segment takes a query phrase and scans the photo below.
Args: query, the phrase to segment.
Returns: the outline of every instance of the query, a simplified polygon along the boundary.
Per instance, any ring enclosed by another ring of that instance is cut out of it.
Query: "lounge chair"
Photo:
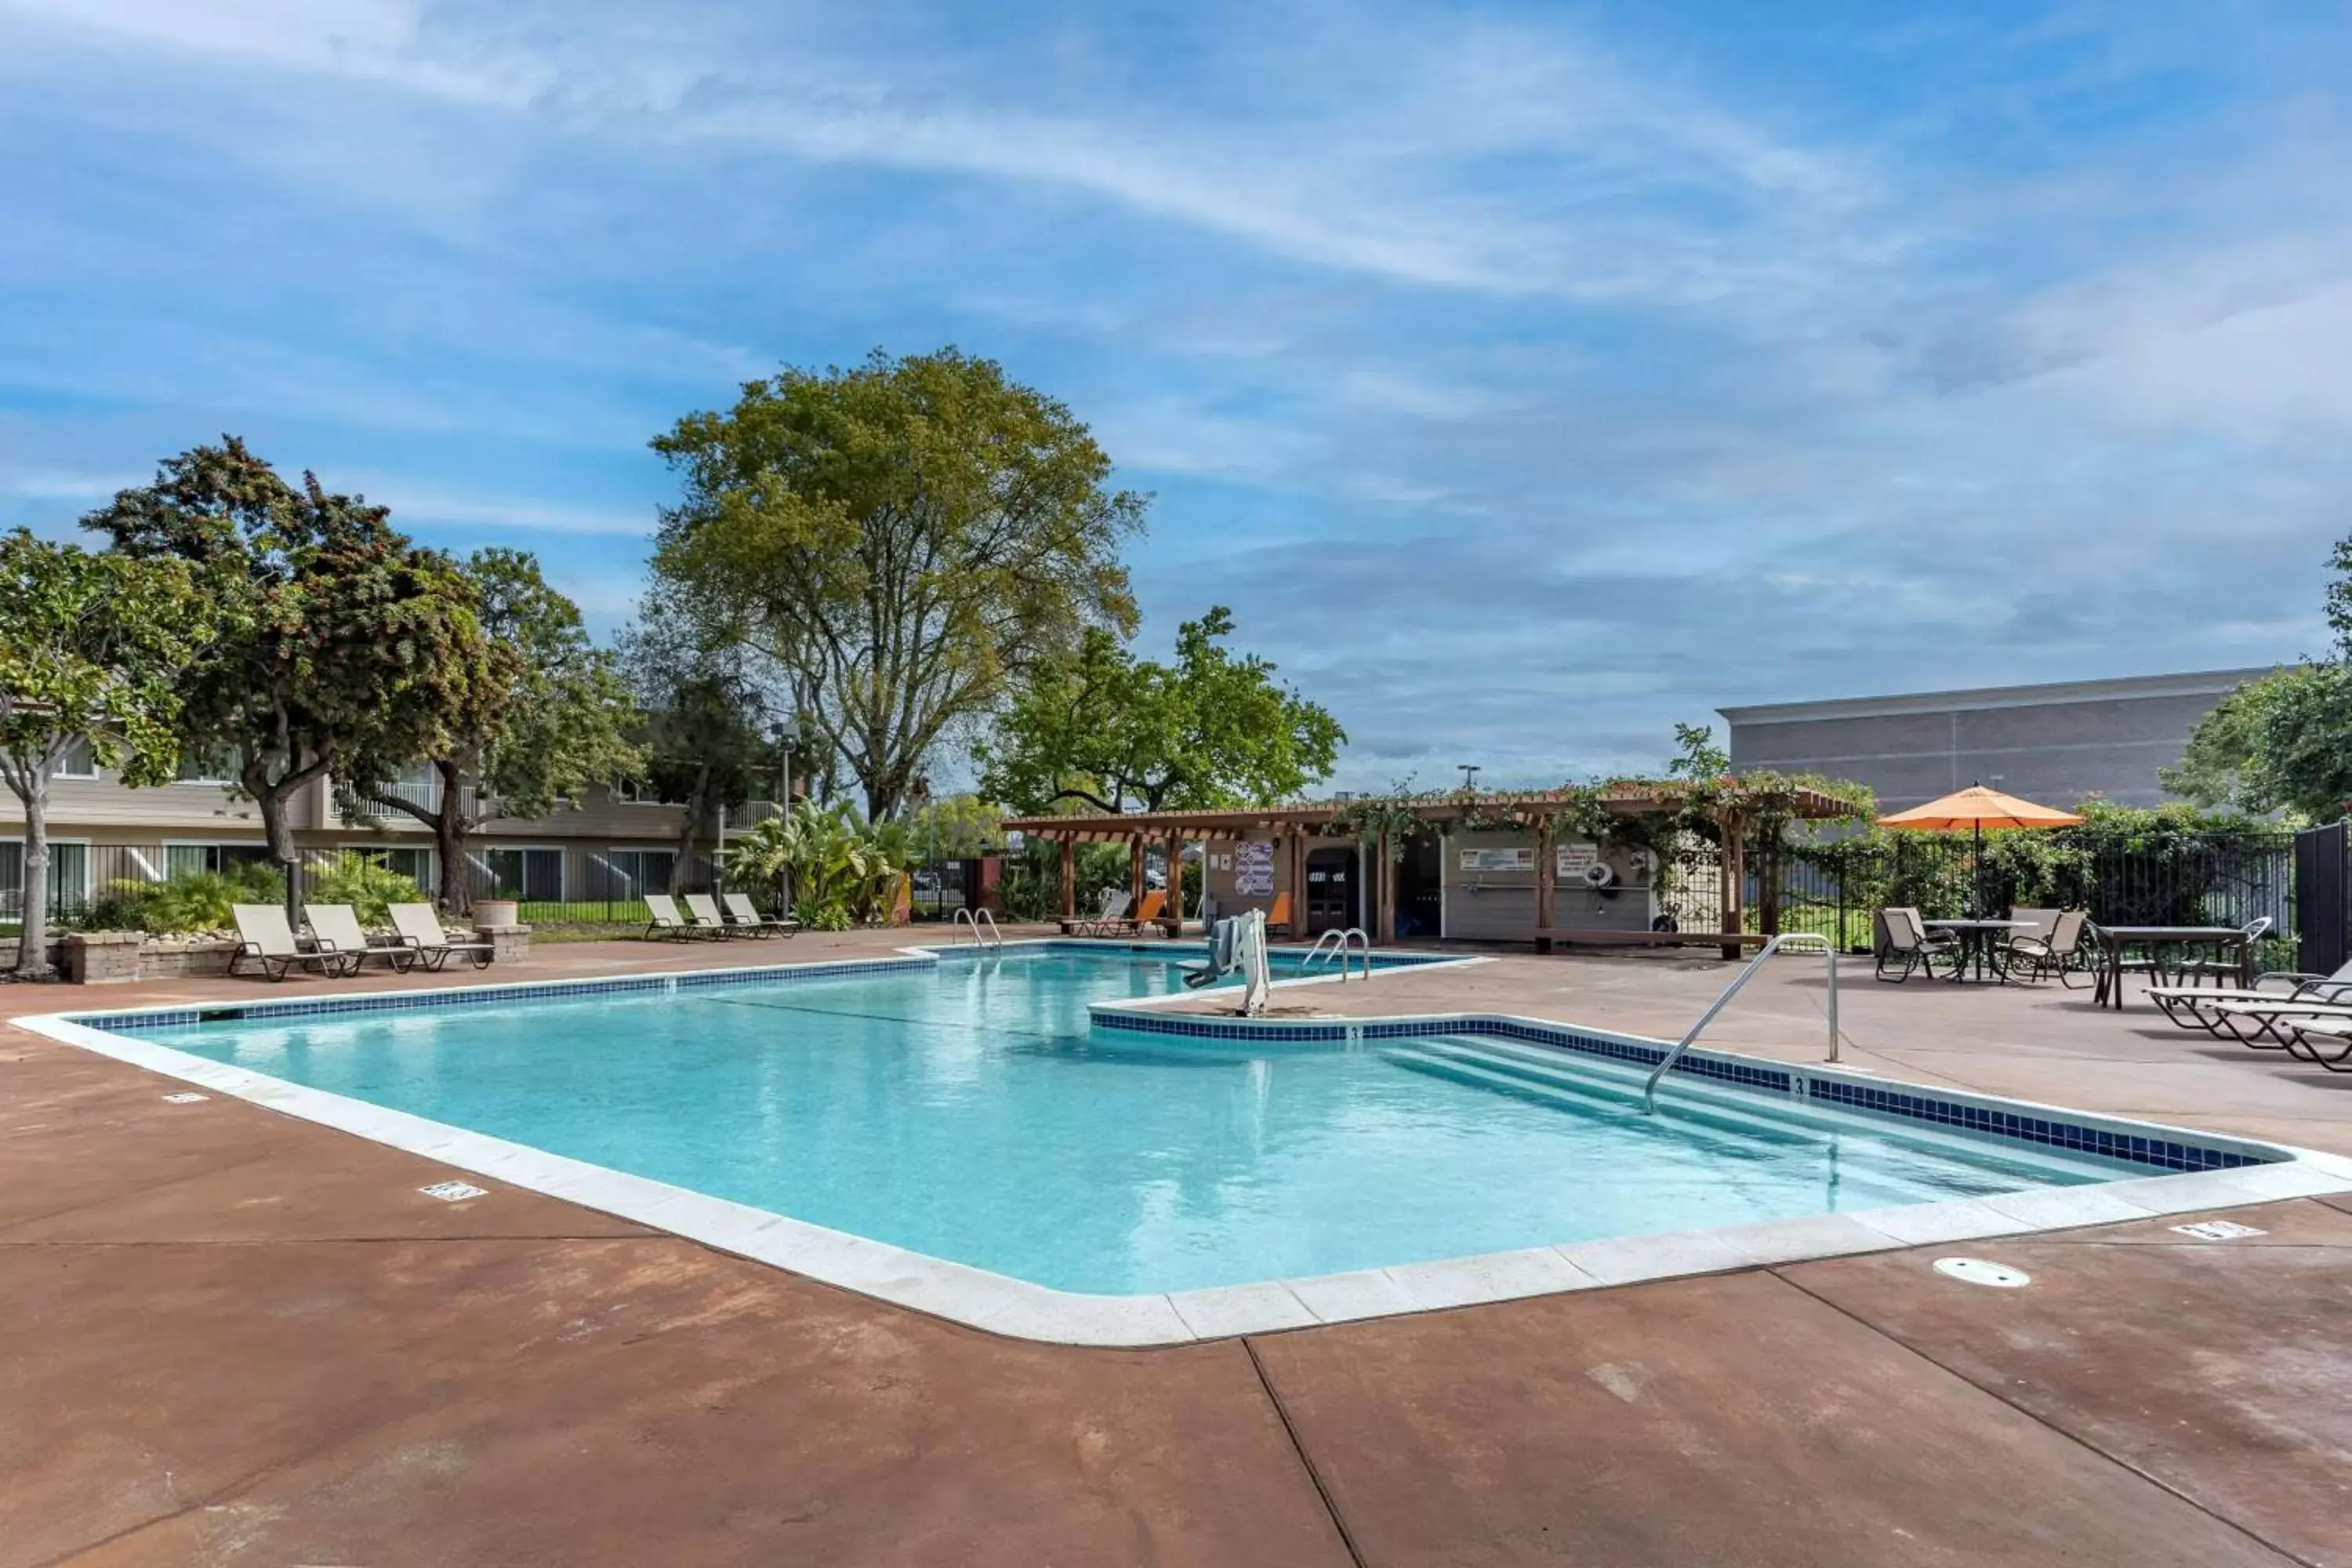
[[[325,947],[305,952],[298,942],[283,908],[276,905],[235,904],[231,908],[240,943],[231,960],[228,973],[235,976],[248,959],[258,963],[263,973],[273,982],[280,981],[298,964],[332,979],[346,976],[356,967],[357,956],[346,956]]]
[[[1936,979],[1934,964],[1948,958],[1957,967],[1962,961],[1962,949],[1956,939],[1942,933],[1928,933],[1916,907],[1888,907],[1879,913],[1886,936],[1886,945],[1876,953],[1874,976],[1882,981],[1889,980],[1888,969],[1899,962],[1900,971],[1892,977],[1892,983],[1906,982],[1916,971]]]
[[[1094,916],[1066,919],[1059,922],[1062,934],[1068,936],[1088,936],[1101,934],[1104,928],[1124,918],[1132,900],[1131,894],[1118,888],[1103,889],[1097,912]]]
[[[2352,962],[2348,962],[2328,975],[2282,971],[2258,975],[2251,987],[2225,987],[2190,984],[2150,986],[2147,994],[2165,1014],[2182,1027],[2200,1026],[2216,1033],[2215,1025],[2202,1015],[2225,1005],[2242,1005],[2251,1011],[2283,1011],[2301,1001],[2332,1005],[2352,1002]]]
[[[679,940],[698,939],[715,934],[696,922],[690,922],[680,913],[674,897],[663,894],[644,894],[643,899],[651,918],[644,936],[647,938],[661,937]]]
[[[725,938],[757,934],[729,924],[721,914],[714,899],[709,894],[686,894],[682,900],[694,928],[701,932]]]
[[[787,917],[766,916],[760,913],[747,894],[737,892],[723,894],[723,905],[736,929],[748,931],[754,935],[778,934],[789,937],[799,930],[799,922]]]
[[[1164,891],[1155,890],[1148,893],[1133,915],[1100,922],[1098,929],[1089,934],[1112,936],[1138,934],[1146,926],[1157,921],[1167,900]]]
[[[369,957],[379,958],[395,973],[405,973],[416,963],[416,951],[404,942],[379,944],[372,942],[361,925],[352,906],[343,904],[311,904],[305,906],[304,914],[318,950],[351,957],[352,973],[358,972]]]
[[[1276,894],[1267,913],[1265,922],[1268,932],[1278,931],[1286,936],[1295,935],[1293,929],[1292,900],[1290,891],[1285,890]]]
[[[2352,1014],[2290,1016],[2280,1021],[2290,1028],[2294,1039],[2287,1047],[2292,1054],[2333,1072],[2352,1072]]]
[[[426,968],[438,973],[453,955],[465,954],[478,970],[490,964],[495,952],[494,943],[484,939],[459,942],[449,939],[431,905],[423,903],[395,903],[388,909],[400,939]]]
[[[2085,910],[2015,910],[2015,919],[2037,919],[2045,914],[2053,917],[2046,925],[2040,925],[2035,931],[2012,934],[2007,945],[2008,966],[2030,968],[2037,980],[2055,973],[2063,985],[2071,988],[2070,973],[2088,972],[2078,950],[2088,921]]]

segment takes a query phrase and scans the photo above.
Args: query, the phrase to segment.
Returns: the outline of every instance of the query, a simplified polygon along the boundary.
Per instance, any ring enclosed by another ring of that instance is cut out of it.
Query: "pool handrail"
[[[1835,993],[1836,949],[1828,939],[1811,932],[1790,932],[1771,936],[1652,1070],[1643,1087],[1643,1113],[1653,1114],[1655,1108],[1655,1090],[1661,1079],[1739,990],[1759,970],[1766,959],[1783,947],[1803,944],[1801,951],[1815,951],[1814,942],[1828,955],[1831,1060],[1836,1060],[1838,1041]]]
[[[1350,941],[1360,944],[1363,977],[1369,979],[1372,970],[1370,943],[1368,933],[1360,927],[1327,930],[1317,936],[1307,955],[1301,962],[1302,971],[1336,954],[1339,966],[1340,982],[1344,984],[1348,979]],[[1327,942],[1333,944],[1327,948]]]
[[[983,939],[980,922],[984,919],[987,922],[989,945],[1001,950],[1003,940],[992,911],[984,908],[959,907],[950,919],[951,932],[960,924],[968,924],[971,931],[971,944],[976,947],[982,945]]]

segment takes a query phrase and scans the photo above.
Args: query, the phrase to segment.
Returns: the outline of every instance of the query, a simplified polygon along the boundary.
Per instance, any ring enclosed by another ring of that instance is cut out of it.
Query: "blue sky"
[[[959,344],[1070,403],[1155,508],[1134,563],[1150,645],[1213,602],[1352,732],[1340,785],[1449,782],[1459,761],[1513,783],[1657,765],[1672,723],[1733,703],[2255,664],[2316,650],[2326,551],[2352,523],[2351,10],[2333,4],[1244,5],[1082,7],[297,0],[0,0],[0,521],[57,531],[167,453],[233,429],[281,466],[367,492],[428,542],[534,548],[603,628],[630,614],[653,514],[672,489],[646,438],[770,368]]]

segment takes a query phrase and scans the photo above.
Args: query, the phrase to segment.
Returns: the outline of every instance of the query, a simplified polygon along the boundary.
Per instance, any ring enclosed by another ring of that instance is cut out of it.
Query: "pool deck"
[[[228,1098],[170,1104],[174,1081],[14,1028],[0,1037],[0,1564],[1299,1564],[2352,1563],[2352,1198],[2305,1198],[2229,1211],[2263,1236],[2207,1243],[2172,1230],[2177,1218],[1787,1265],[1160,1350],[1086,1350],[1016,1342],[891,1306],[491,1180],[488,1196],[450,1205],[419,1194],[450,1168]],[[2081,991],[1874,985],[1851,967],[1841,1002],[1847,1063],[1881,1073],[2352,1153],[2352,1079],[2175,1029],[2144,1005],[2102,1015]],[[1692,958],[1530,958],[1279,992],[1282,1005],[1361,1012],[1506,1011],[1655,1035],[1677,1033],[1729,972]],[[728,946],[547,945],[513,968],[370,986],[539,979],[866,954],[908,943],[903,932]],[[1711,1042],[1797,1061],[1823,1054],[1821,962],[1790,959],[1741,994]],[[0,1016],[327,992],[300,981],[0,989]],[[1927,1267],[1960,1249],[2031,1272],[2020,1291],[1961,1285]]]

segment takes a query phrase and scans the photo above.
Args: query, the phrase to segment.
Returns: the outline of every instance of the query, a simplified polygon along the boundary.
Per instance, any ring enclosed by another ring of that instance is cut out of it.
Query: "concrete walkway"
[[[2201,1243],[2161,1220],[1970,1247],[2033,1274],[2021,1291],[1961,1285],[1927,1268],[1947,1248],[1873,1255],[1159,1351],[1093,1352],[1013,1342],[887,1306],[479,1177],[487,1197],[445,1205],[418,1192],[450,1170],[231,1100],[168,1104],[173,1082],[16,1030],[0,1030],[0,1563],[178,1564],[2352,1564],[2352,1201],[2298,1200],[2231,1214],[2265,1236]],[[2249,1052],[2150,1034],[2147,1015],[2075,1016],[2063,999],[1849,986],[1853,1049],[1949,1082],[2051,1077],[2167,1107],[2210,1089],[2229,1102],[2199,1123],[2346,1148],[2338,1099]],[[1349,988],[1350,1007],[1386,985],[1475,983],[1483,1005],[1661,1029],[1721,976],[1643,960],[1528,960]],[[1794,977],[1766,991],[1726,1044],[1801,1052],[1813,1000]],[[213,984],[88,992],[0,987],[5,1013],[294,989]],[[643,947],[540,952],[529,977],[604,973],[645,962]],[[805,959],[897,944],[861,933],[763,950]],[[655,957],[665,965],[751,959],[749,944]],[[1559,1008],[1521,1007],[1488,986],[1556,992]]]

